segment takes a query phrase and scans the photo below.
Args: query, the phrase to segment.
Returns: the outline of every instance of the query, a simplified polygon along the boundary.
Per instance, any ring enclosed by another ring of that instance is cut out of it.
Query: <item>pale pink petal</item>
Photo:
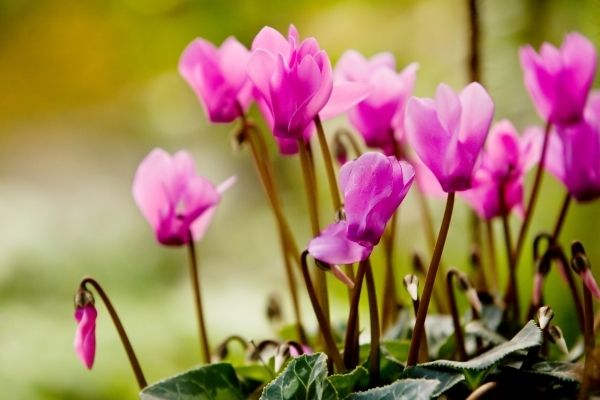
[[[320,235],[310,241],[308,245],[308,250],[312,257],[329,264],[351,264],[366,259],[372,251],[372,247],[367,246],[363,246],[355,242],[349,240],[346,235],[347,227],[345,220],[334,224],[330,225],[322,231]]]
[[[329,100],[322,110],[319,112],[319,116],[324,120],[333,118],[345,112],[366,98],[369,94],[371,89],[371,85],[367,83],[357,82],[340,82],[333,85],[332,91]]]
[[[94,364],[96,345],[95,332],[95,323],[97,316],[97,312],[93,305],[88,305],[76,309],[75,316],[78,325],[74,341],[74,346],[76,353],[84,365],[90,370]]]

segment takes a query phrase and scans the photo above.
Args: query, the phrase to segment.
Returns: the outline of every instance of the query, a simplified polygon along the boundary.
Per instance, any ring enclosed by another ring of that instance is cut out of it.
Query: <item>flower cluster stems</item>
[[[117,313],[108,296],[99,283],[94,278],[87,277],[82,280],[80,284],[81,289],[87,290],[86,285],[92,286],[101,298],[114,324],[130,363],[140,390],[144,389],[148,385],[137,357],[133,349],[132,345]]]
[[[190,239],[187,246],[188,252],[188,262],[190,277],[194,298],[195,307],[196,311],[200,344],[201,351],[203,355],[203,359],[204,363],[209,364],[211,360],[210,353],[210,347],[208,341],[206,330],[199,282],[198,265],[194,242],[190,232]]]
[[[491,220],[487,220],[485,226],[487,243],[488,257],[489,272],[492,276],[486,275],[488,278],[488,287],[492,293],[496,293],[498,289],[497,285],[498,277],[498,271],[496,261],[496,253],[495,236],[493,226]]]
[[[292,266],[292,260],[299,266],[299,251],[284,213],[274,179],[266,145],[262,136],[255,126],[250,123],[242,112],[242,132],[245,141],[249,143],[252,156],[259,178],[272,209],[276,220],[280,238],[281,248],[292,305],[298,337],[302,343],[306,343],[306,336],[303,328],[299,303],[296,279]]]
[[[453,280],[458,271],[451,267],[446,276],[446,290],[450,307],[452,320],[454,327],[454,331],[456,342],[456,348],[458,355],[459,361],[465,361],[467,357],[464,341],[464,336],[461,324],[460,323],[460,317],[456,301],[453,285]]]
[[[504,239],[508,264],[509,280],[509,287],[513,289],[511,293],[510,302],[506,305],[511,307],[512,315],[516,321],[520,321],[520,305],[518,293],[518,289],[516,269],[516,262],[514,258],[515,254],[513,251],[512,237],[510,227],[509,214],[505,202],[505,189],[504,184],[500,184],[499,198]]]
[[[553,230],[553,238],[554,242],[557,242],[564,224],[569,207],[571,203],[572,197],[568,191],[567,191],[560,210],[559,215],[556,221],[555,226]]]
[[[307,145],[303,139],[298,140],[300,159],[308,205],[309,214],[311,223],[312,233],[314,237],[319,236],[320,230],[318,204],[316,178],[311,154]],[[318,269],[315,272],[316,286],[319,302],[328,325],[330,320],[329,309],[329,299],[325,271]]]
[[[308,251],[304,251],[301,256],[301,267],[310,301],[318,323],[325,346],[325,351],[330,360],[332,360],[338,372],[343,372],[346,370],[341,356],[336,346],[336,344],[331,331],[329,322],[320,304],[308,270],[307,261]]]
[[[349,313],[345,340],[344,353],[344,363],[347,369],[352,369],[358,364],[359,338],[358,320],[359,310],[359,304],[362,288],[363,281],[366,273],[367,265],[366,261],[362,261],[359,265],[356,277],[349,309]]]
[[[383,241],[385,256],[385,277],[382,300],[381,329],[384,330],[393,324],[396,319],[398,308],[397,286],[393,260],[394,258],[394,249],[396,234],[396,229],[398,217],[398,209],[392,217],[389,226],[388,234],[384,236]]]
[[[448,194],[443,218],[433,255],[429,266],[423,291],[417,314],[410,345],[407,366],[412,366],[416,364],[421,340],[424,340],[423,335],[426,317],[433,290],[434,284],[450,225],[455,197],[455,192],[450,192]]]

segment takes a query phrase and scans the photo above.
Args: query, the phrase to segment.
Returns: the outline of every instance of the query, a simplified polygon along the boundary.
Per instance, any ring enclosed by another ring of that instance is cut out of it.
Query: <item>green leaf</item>
[[[505,338],[494,331],[490,330],[483,324],[479,321],[475,320],[468,323],[465,327],[465,335],[472,335],[481,338],[486,341],[494,345],[498,345],[507,342]]]
[[[436,389],[439,384],[439,380],[429,379],[403,379],[386,386],[380,387],[363,392],[353,393],[346,397],[345,400],[427,400],[432,398]]]
[[[349,373],[343,374],[339,374],[333,375],[327,378],[327,379],[331,385],[327,388],[334,388],[338,398],[343,399],[355,390],[359,383],[362,378],[368,376],[368,370],[361,366],[359,366]],[[325,395],[324,398],[328,398]]]
[[[284,371],[274,380],[267,385],[264,390],[260,399],[265,400],[318,399],[322,397],[325,389],[327,374],[326,356],[322,353],[318,353],[310,355],[303,355],[295,358],[290,361]]]
[[[140,394],[140,400],[242,400],[245,398],[241,390],[240,383],[231,364],[219,363],[200,367],[166,379],[145,388]]]
[[[406,368],[402,374],[402,378],[427,379],[431,379],[439,381],[439,384],[431,397],[438,397],[459,383],[465,380],[465,378],[463,374],[459,372],[452,372],[429,369],[417,366]]]
[[[530,369],[525,371],[525,372],[537,375],[546,378],[550,378],[566,383],[578,384],[581,380],[581,366],[568,362],[549,361],[547,362],[540,362],[533,365]]]
[[[534,322],[531,321],[526,324],[524,328],[515,335],[510,341],[503,343],[472,359],[464,362],[445,360],[439,360],[427,363],[421,364],[422,367],[433,368],[446,368],[463,372],[465,377],[472,387],[476,387],[489,371],[490,368],[495,366],[508,356],[517,352],[541,345],[543,338],[542,332]]]

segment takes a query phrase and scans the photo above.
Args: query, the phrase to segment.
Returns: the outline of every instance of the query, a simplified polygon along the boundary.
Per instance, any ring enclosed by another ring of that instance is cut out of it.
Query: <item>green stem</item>
[[[520,311],[517,280],[516,271],[516,264],[514,258],[514,254],[512,250],[512,241],[509,221],[508,219],[509,213],[505,204],[505,194],[504,183],[500,184],[499,198],[505,245],[508,264],[509,276],[509,287],[512,291],[506,295],[507,306],[512,307],[513,316],[516,321],[520,321]]]
[[[197,318],[200,344],[205,363],[210,365],[210,349],[207,336],[200,290],[198,272],[198,266],[194,243],[191,232],[189,234],[189,240],[187,245],[188,253],[188,263],[193,292]]]
[[[307,262],[308,251],[304,251],[301,256],[301,267],[310,300],[318,322],[325,346],[326,352],[328,356],[333,362],[339,372],[344,372],[345,370],[343,361],[337,347],[330,328],[329,323],[319,303],[316,292],[313,286],[308,269]]]
[[[498,282],[498,274],[496,260],[496,254],[495,237],[493,227],[491,220],[486,220],[486,232],[488,248],[489,260],[490,271],[492,276],[489,278],[488,285],[492,293],[496,293],[498,289],[497,280]]]
[[[407,366],[412,366],[416,364],[421,340],[423,339],[424,325],[437,273],[448,232],[451,220],[455,196],[455,192],[449,192],[443,218],[433,255],[431,261],[427,274],[422,296],[417,314],[409,351]]]
[[[382,304],[382,316],[381,321],[383,330],[392,325],[395,321],[397,314],[399,301],[397,295],[397,290],[395,273],[393,259],[394,255],[393,251],[395,241],[398,210],[393,215],[390,222],[388,234],[384,236],[383,241],[385,257],[385,280]]]
[[[378,385],[380,372],[379,368],[380,360],[380,335],[378,310],[375,285],[372,270],[368,257],[366,261],[366,283],[368,298],[370,317],[371,343],[370,344],[371,349],[370,358],[370,386],[375,387]]]
[[[88,284],[92,286],[101,298],[107,309],[123,345],[140,390],[143,390],[147,385],[147,383],[137,357],[122,323],[113,305],[108,296],[99,283],[94,279],[90,277],[85,277],[80,284],[80,289],[87,290],[86,285]]]

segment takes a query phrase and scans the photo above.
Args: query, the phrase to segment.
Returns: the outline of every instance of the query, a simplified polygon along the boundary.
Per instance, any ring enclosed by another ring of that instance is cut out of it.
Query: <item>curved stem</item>
[[[356,158],[360,157],[361,154],[362,156],[362,151],[361,147],[355,137],[348,130],[344,129],[339,129],[335,132],[335,136],[334,136],[336,140],[341,140],[342,136],[347,139],[351,146]]]
[[[188,251],[188,262],[190,277],[194,298],[195,306],[197,317],[200,345],[203,356],[203,360],[206,364],[210,364],[210,347],[208,341],[205,324],[203,310],[198,273],[198,266],[194,242],[190,231],[187,247]]]
[[[573,300],[575,306],[576,314],[579,324],[581,331],[585,333],[585,323],[584,306],[582,302],[581,296],[574,279],[572,270],[570,266],[569,262],[562,248],[556,243],[554,243],[554,249],[553,249],[555,256],[561,264],[562,269],[566,278]]]
[[[553,240],[558,243],[558,239],[566,218],[567,213],[572,199],[572,197],[568,191],[567,191],[558,217],[553,231]]]
[[[301,256],[301,266],[303,275],[307,289],[308,294],[320,328],[321,334],[323,338],[327,355],[333,361],[339,373],[345,371],[344,364],[337,347],[330,328],[329,323],[319,303],[316,292],[313,286],[308,269],[307,262],[308,251],[304,251]]]
[[[443,218],[435,248],[427,274],[423,292],[416,319],[410,346],[408,358],[407,362],[407,366],[412,366],[416,364],[418,353],[424,330],[424,325],[437,273],[448,232],[451,220],[455,196],[455,192],[449,192]]]
[[[126,332],[114,307],[108,296],[99,283],[95,279],[88,277],[81,281],[80,286],[82,289],[87,290],[86,285],[88,284],[93,287],[100,297],[105,305],[114,324],[122,343],[137,381],[140,390],[144,389],[147,385],[147,383],[140,365]]]
[[[459,361],[463,361],[467,359],[464,341],[464,337],[461,324],[453,286],[453,278],[457,275],[457,270],[451,267],[446,276],[446,289],[448,297],[454,329],[455,334],[457,351],[458,351]]]
[[[363,281],[367,267],[367,265],[363,260],[359,265],[351,300],[347,325],[344,350],[344,363],[347,369],[349,370],[355,367],[358,363],[358,329],[359,303],[361,294]]]
[[[380,372],[379,370],[380,358],[380,335],[378,311],[376,292],[372,270],[368,257],[365,261],[366,265],[366,284],[368,297],[370,317],[371,343],[370,344],[371,349],[370,358],[370,386],[374,387],[378,385]]]
[[[488,397],[486,396],[498,386],[498,383],[494,381],[491,382],[488,382],[480,386],[476,389],[468,396],[466,400],[476,400]]]

